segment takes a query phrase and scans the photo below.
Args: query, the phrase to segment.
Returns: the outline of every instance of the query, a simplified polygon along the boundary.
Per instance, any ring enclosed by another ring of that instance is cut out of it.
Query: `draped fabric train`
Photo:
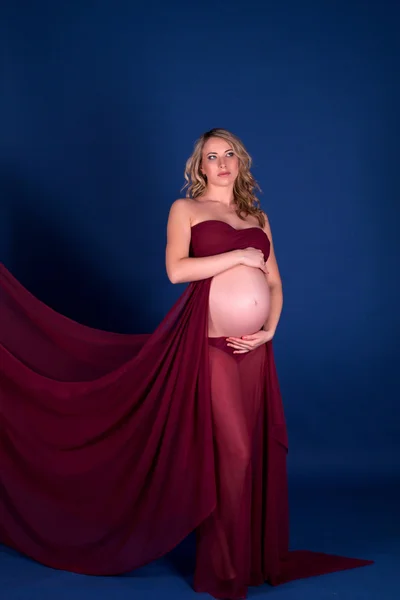
[[[95,330],[60,315],[29,293],[4,266],[0,266],[0,370],[1,446],[0,541],[46,565],[79,573],[107,575],[128,572],[165,554],[193,530],[197,531],[198,546],[194,587],[218,597],[245,597],[248,585],[257,585],[266,580],[273,585],[294,579],[370,564],[366,561],[303,551],[288,552],[288,515],[286,470],[287,434],[271,342],[240,358],[228,351],[223,339],[207,337],[208,302],[211,279],[190,283],[152,335],[124,335]],[[191,256],[206,256],[250,246],[260,248],[268,258],[269,240],[260,228],[237,230],[220,221],[206,221],[192,228]]]

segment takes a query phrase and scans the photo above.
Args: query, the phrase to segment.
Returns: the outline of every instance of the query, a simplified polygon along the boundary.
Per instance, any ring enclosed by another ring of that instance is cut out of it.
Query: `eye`
[[[234,152],[232,151],[230,151],[226,153],[227,158],[228,157],[230,157],[234,156]]]
[[[217,155],[210,155],[206,158],[208,158],[208,160],[212,160],[217,157],[215,156]]]

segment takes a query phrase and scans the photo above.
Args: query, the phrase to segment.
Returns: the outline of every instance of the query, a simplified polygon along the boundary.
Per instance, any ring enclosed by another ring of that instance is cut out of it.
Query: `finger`
[[[231,337],[226,339],[227,343],[235,344],[244,345],[247,347],[250,345],[251,345],[248,340],[246,340],[246,336],[243,336],[243,338],[237,338]]]
[[[251,350],[237,350],[232,353],[236,354],[240,354],[247,353]]]
[[[248,350],[252,348],[253,347],[249,344],[243,343],[236,343],[232,344],[226,344],[230,347],[237,349],[244,349]]]

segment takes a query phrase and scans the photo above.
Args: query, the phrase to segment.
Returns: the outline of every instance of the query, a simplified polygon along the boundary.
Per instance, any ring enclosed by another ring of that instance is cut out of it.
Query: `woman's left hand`
[[[235,349],[233,353],[246,353],[266,343],[272,339],[274,335],[274,331],[270,330],[261,330],[253,334],[243,336],[239,338],[235,337],[230,337],[226,338],[227,345]]]

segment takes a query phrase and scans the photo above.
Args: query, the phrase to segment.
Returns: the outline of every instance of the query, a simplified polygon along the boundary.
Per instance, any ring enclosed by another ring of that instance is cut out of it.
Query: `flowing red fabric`
[[[299,578],[372,564],[368,561],[303,551],[288,551],[288,511],[286,470],[287,432],[271,342],[245,355],[234,355],[222,338],[208,338],[208,302],[211,279],[191,283],[154,332],[148,335],[126,335],[94,330],[57,313],[27,291],[4,266],[0,265],[0,366],[1,448],[0,541],[50,567],[94,575],[110,575],[130,571],[163,555],[196,529],[197,552],[194,588],[218,598],[245,598],[248,586],[268,582],[273,585]],[[219,221],[207,221],[192,228],[191,256],[207,256],[253,245],[269,254],[269,241],[260,228],[239,230]]]

